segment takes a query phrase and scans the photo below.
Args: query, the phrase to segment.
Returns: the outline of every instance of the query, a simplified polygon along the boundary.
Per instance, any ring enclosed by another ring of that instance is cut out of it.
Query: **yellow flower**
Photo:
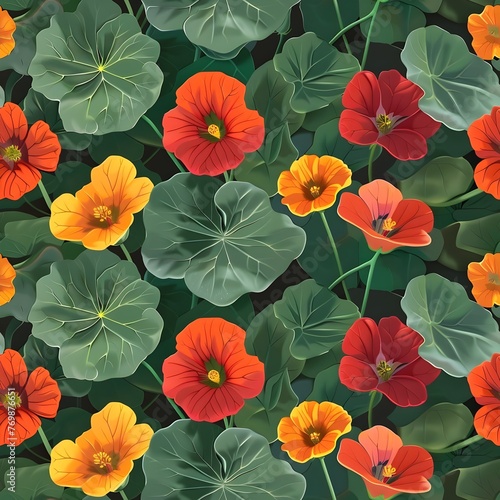
[[[0,58],[6,57],[11,53],[15,46],[15,41],[13,37],[13,34],[16,29],[16,25],[14,21],[8,12],[0,7]]]
[[[472,294],[478,304],[489,309],[495,305],[500,305],[500,253],[493,254],[487,253],[481,262],[471,262],[468,266],[468,277],[473,285]]]
[[[132,470],[134,465],[133,461],[141,457],[148,449],[153,433],[152,428],[147,424],[135,424],[136,416],[132,409],[122,403],[112,402],[91,417],[91,428],[76,439],[76,442],[64,440],[57,444],[52,451],[49,471],[52,481],[59,486],[81,488],[86,495],[100,497],[114,491],[122,485]]]

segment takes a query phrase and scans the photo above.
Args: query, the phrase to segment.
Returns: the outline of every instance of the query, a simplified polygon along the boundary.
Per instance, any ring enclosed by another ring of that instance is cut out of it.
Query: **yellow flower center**
[[[97,207],[95,207],[93,211],[94,217],[100,221],[98,222],[107,222],[110,226],[113,222],[111,216],[112,215],[112,211],[107,206],[103,205]]]
[[[318,198],[320,196],[321,192],[321,187],[316,185],[314,185],[309,188],[311,196],[314,198]]]
[[[489,272],[488,275],[488,282],[496,286],[500,286],[500,278],[498,274]]]
[[[310,432],[309,437],[313,445],[314,445],[318,444],[321,440],[321,435],[319,432],[313,431],[314,432]]]
[[[216,384],[220,384],[220,375],[219,371],[213,369],[208,372],[207,376],[210,381]]]
[[[489,34],[496,38],[500,37],[500,30],[498,26],[494,25],[488,25],[487,29]]]
[[[13,395],[12,393],[8,393],[0,395],[0,401],[3,405],[5,409],[16,409],[22,406],[22,401],[18,393],[14,391]]]
[[[95,454],[93,454],[93,460],[94,464],[98,466],[101,469],[106,469],[106,472],[112,472],[113,470],[112,463],[111,465],[112,460],[110,456],[105,452],[102,451]]]
[[[382,476],[386,478],[390,478],[394,476],[396,473],[396,468],[394,468],[391,464],[387,464],[389,465],[384,466],[382,470]]]
[[[384,114],[381,114],[377,116],[376,121],[377,126],[379,130],[382,134],[384,134],[390,131],[392,127],[392,121],[388,116]]]
[[[2,155],[4,159],[8,161],[12,161],[16,162],[20,160],[22,156],[22,154],[18,146],[12,145],[9,146],[3,149]]]
[[[392,374],[393,370],[392,366],[390,365],[385,361],[380,361],[380,362],[377,367],[377,372],[381,379],[385,381],[389,380]]]
[[[207,130],[210,135],[218,139],[222,138],[221,137],[220,127],[215,124],[210,124],[212,125],[209,125]]]
[[[394,221],[390,218],[389,218],[385,220],[384,219],[383,225],[382,227],[383,231],[391,231],[395,228],[396,224],[396,221]]]

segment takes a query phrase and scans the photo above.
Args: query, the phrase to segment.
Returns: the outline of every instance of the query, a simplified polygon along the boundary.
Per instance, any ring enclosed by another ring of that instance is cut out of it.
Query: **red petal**
[[[417,359],[404,367],[397,371],[397,375],[404,375],[416,378],[426,385],[426,386],[430,384],[438,377],[441,372],[441,370],[435,367],[419,356]]]
[[[33,167],[43,171],[52,172],[56,170],[61,152],[61,147],[57,136],[50,129],[47,123],[42,121],[38,121],[31,126],[28,132],[25,143],[28,153],[27,163]]]
[[[473,122],[467,131],[471,144],[476,153],[477,156],[481,158],[498,157],[500,146],[500,107],[494,107],[490,115],[485,115]]]
[[[378,179],[364,185],[359,188],[359,195],[368,207],[371,213],[371,219],[369,227],[372,228],[371,222],[376,220],[380,217],[393,217],[394,212],[403,198],[401,191],[385,180]]]
[[[372,120],[372,119],[358,112],[347,109],[347,110],[342,111],[339,123],[339,130],[342,137],[350,142],[361,145],[370,145],[376,143],[379,136],[379,132]]]
[[[372,473],[372,468],[373,464],[368,453],[362,445],[356,441],[348,438],[345,438],[341,441],[337,459],[339,463],[348,469],[358,474],[362,477],[370,477],[375,480]]]
[[[427,154],[427,143],[425,138],[417,132],[409,130],[401,130],[396,126],[389,134],[379,136],[377,143],[382,146],[395,158],[403,161],[420,159]]]
[[[0,356],[0,390],[6,393],[9,388],[15,388],[19,390],[24,387],[28,379],[28,373],[26,365],[23,358],[17,351],[10,349],[6,349]]]
[[[57,382],[51,378],[50,373],[44,368],[38,367],[30,374],[24,392],[27,397],[27,408],[32,412],[44,418],[52,418],[56,416],[59,406],[61,395]]]
[[[377,78],[372,72],[366,71],[361,71],[354,76],[347,86],[343,95],[342,104],[347,109],[375,118],[378,109],[380,105],[380,93],[379,84]]]
[[[432,210],[426,204],[419,200],[408,199],[402,201],[396,209],[393,215],[393,219],[396,223],[396,228],[400,230],[391,237],[392,241],[398,242],[403,246],[423,246],[430,243],[431,239],[428,233],[433,229],[434,223],[434,218]]]
[[[410,116],[418,111],[418,101],[424,94],[423,90],[415,84],[405,78],[396,70],[382,71],[379,76],[379,82],[381,97],[381,103],[386,114],[392,113],[397,116]]]
[[[337,211],[340,217],[363,231],[371,229],[373,220],[371,212],[365,202],[358,196],[349,192],[341,194],[339,205]]]
[[[6,165],[4,161],[0,159],[0,199],[6,198],[12,200],[17,200],[27,193],[35,189],[41,177],[40,171],[22,162],[18,162],[12,170]]]
[[[474,418],[474,425],[477,433],[487,439],[492,441],[495,445],[500,446],[500,404],[495,404],[484,406],[477,411]]]
[[[381,339],[382,350],[387,360],[393,360],[402,363],[410,363],[418,358],[418,348],[423,342],[423,337],[414,330],[408,327],[395,316],[382,318],[379,323],[379,328]]]
[[[431,490],[431,484],[426,480],[432,477],[434,470],[434,464],[431,455],[424,449],[418,446],[404,446],[399,449],[392,464],[396,469],[398,476],[396,480],[391,485],[395,490],[411,493],[424,492]]]
[[[362,392],[368,392],[376,389],[379,382],[378,377],[370,365],[351,356],[344,356],[341,360],[339,368],[339,378],[342,384],[349,388],[350,390]]]
[[[7,444],[18,446],[31,437],[36,433],[41,424],[40,419],[36,415],[29,411],[22,408],[18,408],[15,413],[15,425],[10,427],[7,413],[4,409],[0,411],[0,445]]]
[[[8,101],[4,106],[0,108],[0,146],[4,147],[14,143],[19,146],[23,143],[28,132],[28,127],[26,118],[23,112],[19,106]]]
[[[381,340],[378,327],[374,320],[367,318],[360,318],[349,328],[344,338],[342,345],[342,349],[345,354],[356,358],[367,363],[375,363],[381,351]]]
[[[418,133],[427,139],[434,135],[439,129],[442,123],[436,121],[429,116],[420,110],[405,120],[397,124],[394,130],[411,130]]]
[[[474,180],[478,188],[487,193],[490,194],[497,199],[500,199],[500,154],[497,153],[497,155],[493,157],[485,159],[479,162],[474,171]]]
[[[500,404],[498,393],[500,393],[500,354],[494,354],[491,361],[485,361],[471,371],[467,378],[472,393],[479,405]]]
[[[377,390],[388,397],[393,403],[401,407],[416,406],[423,404],[427,399],[427,392],[426,387],[423,382],[413,377],[409,376],[400,375],[397,373],[386,382],[381,383],[378,387]]]

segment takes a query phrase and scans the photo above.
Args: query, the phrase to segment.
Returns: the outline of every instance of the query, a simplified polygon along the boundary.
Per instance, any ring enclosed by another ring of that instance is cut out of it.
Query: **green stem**
[[[275,55],[281,52],[281,51],[286,40],[285,34],[280,33],[279,36],[279,42],[275,51]]]
[[[50,213],[44,211],[40,209],[34,205],[25,197],[24,198],[24,202],[30,206],[31,208],[45,216],[50,216]]]
[[[119,492],[123,500],[129,500],[125,492],[123,491],[125,490],[120,490]]]
[[[13,18],[13,20],[16,24],[17,23],[20,21],[30,13],[30,10],[29,10],[24,13],[18,16]]]
[[[135,16],[138,21],[144,10],[144,4],[141,3],[141,4]]]
[[[372,259],[353,268],[345,273],[334,281],[328,288],[331,290],[338,284],[348,277],[349,276],[362,269],[369,266],[373,260],[373,256]]]
[[[452,199],[445,202],[439,203],[428,203],[429,206],[434,207],[446,207],[458,204],[479,195],[485,193],[481,189],[477,188],[473,190],[458,197]]]
[[[229,422],[229,426],[231,429],[234,425],[234,415],[231,415]]]
[[[133,9],[131,5],[129,0],[124,0],[125,5],[129,14],[133,15],[135,18],[135,14]]]
[[[355,21],[344,28],[338,33],[335,36],[329,43],[332,44],[334,43],[346,33],[351,29],[356,26],[371,18],[374,12],[376,12],[376,8],[378,11],[378,6],[374,6],[374,7],[371,12],[356,21]]]
[[[479,435],[475,435],[465,440],[455,444],[451,446],[437,451],[433,450],[432,453],[449,453],[466,447],[471,445],[484,439],[483,437]]]
[[[368,300],[369,295],[375,267],[378,258],[381,253],[381,250],[377,250],[370,262],[370,267],[367,280],[363,301],[360,313],[361,317],[364,316]]]
[[[149,161],[155,157],[157,153],[162,149],[160,148],[156,148],[154,152],[145,160],[144,159],[143,163],[145,166]]]
[[[38,428],[38,433],[44,445],[46,450],[50,457],[52,451],[52,447],[51,447],[47,438],[43,430],[41,424]]]
[[[41,192],[45,202],[50,210],[52,202],[51,201],[48,193],[43,183],[42,179],[40,179],[38,183],[39,188]]]
[[[373,164],[374,160],[378,147],[375,143],[370,146],[370,152],[368,162],[368,181],[371,182],[373,181]]]
[[[225,429],[228,429],[229,427],[229,423],[227,417],[224,417],[223,422],[224,420]]]
[[[224,170],[223,175],[224,173],[224,178],[226,183],[230,181],[229,176],[226,170],[225,172]]]
[[[160,396],[160,394],[156,394],[154,398],[147,404],[143,408],[144,413],[147,409],[148,409],[157,401]]]
[[[339,6],[338,1],[339,0],[333,0],[334,7],[335,9],[339,24],[340,29],[343,31],[344,27]],[[345,43],[347,52],[352,56],[352,52],[350,47],[349,42],[345,34],[345,32],[342,36],[344,43]]]
[[[332,482],[324,459],[323,457],[319,459],[319,460],[321,464],[324,474],[328,487],[332,500],[336,500],[336,497]]]
[[[373,425],[373,420],[372,416],[375,399],[377,395],[377,391],[371,391],[368,409],[368,426],[370,429]]]
[[[180,172],[186,172],[186,170],[175,156],[174,154],[168,151],[167,152],[173,162],[176,166]]]
[[[334,238],[325,215],[323,211],[319,211],[324,226],[332,249],[334,254],[340,276],[344,274],[341,262]],[[345,281],[342,281],[342,284],[346,298],[347,300],[351,300],[349,292]]]
[[[148,20],[146,15],[141,23],[140,27],[141,31],[145,28],[144,27],[148,21]]]
[[[121,248],[126,258],[129,262],[133,263],[132,257],[131,256],[125,245],[122,243],[121,245],[120,243],[120,248]]]
[[[190,309],[192,309],[197,305],[198,301],[198,297],[194,294],[192,294],[191,302],[191,306]]]
[[[371,36],[376,17],[381,0],[376,0],[376,4],[372,10],[372,15],[370,24],[366,39],[365,46],[361,66],[361,71],[363,71],[365,67],[367,59],[371,40]]]
[[[229,177],[229,181],[233,181],[234,179],[234,169],[232,169],[231,171],[230,169]]]
[[[195,52],[193,62],[197,61],[200,58],[201,54],[201,50],[197,45],[195,48]]]
[[[23,77],[23,75],[19,75],[19,74],[15,72],[11,72],[6,82],[5,87],[5,102],[11,102],[12,100],[12,93],[15,86]]]

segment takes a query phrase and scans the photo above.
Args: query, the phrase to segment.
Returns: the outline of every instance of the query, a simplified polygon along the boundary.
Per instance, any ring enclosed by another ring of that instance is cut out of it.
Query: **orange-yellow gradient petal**
[[[281,449],[287,452],[290,458],[296,462],[303,463],[313,458],[323,457],[331,453],[335,448],[339,437],[351,431],[352,418],[341,406],[330,402],[323,402],[305,401],[291,411],[290,417],[283,417],[278,426],[278,438],[283,444]]]
[[[330,207],[335,203],[338,192],[351,184],[351,170],[339,159],[329,156],[305,155],[292,163],[289,171],[283,171],[278,180],[278,192],[283,196],[282,203],[288,206],[290,211],[296,216],[305,216],[315,211],[321,211]]]
[[[492,254],[488,252],[480,263],[473,262],[468,265],[468,278],[473,285],[472,293],[477,303],[483,307],[490,308],[494,305],[500,305],[500,253]]]
[[[56,238],[69,241],[80,241],[87,248],[94,250],[102,250],[116,243],[122,239],[132,224],[134,219],[133,215],[143,209],[148,202],[154,184],[146,177],[136,178],[137,171],[134,165],[128,160],[119,156],[110,156],[100,165],[92,169],[91,176],[91,182],[78,191],[74,196],[67,193],[60,196],[52,203],[51,211],[50,226],[51,231]]]
[[[13,283],[16,276],[16,271],[10,263],[7,258],[5,258],[0,255],[0,306],[5,304],[9,302],[15,294],[15,289]]]
[[[487,5],[480,14],[471,14],[468,19],[468,29],[473,38],[472,42],[472,46],[477,55],[484,60],[491,60],[495,57],[500,57],[500,5]]]
[[[13,37],[13,34],[16,29],[16,25],[14,21],[8,12],[0,7],[0,58],[6,57],[11,53],[15,46],[15,41]]]

